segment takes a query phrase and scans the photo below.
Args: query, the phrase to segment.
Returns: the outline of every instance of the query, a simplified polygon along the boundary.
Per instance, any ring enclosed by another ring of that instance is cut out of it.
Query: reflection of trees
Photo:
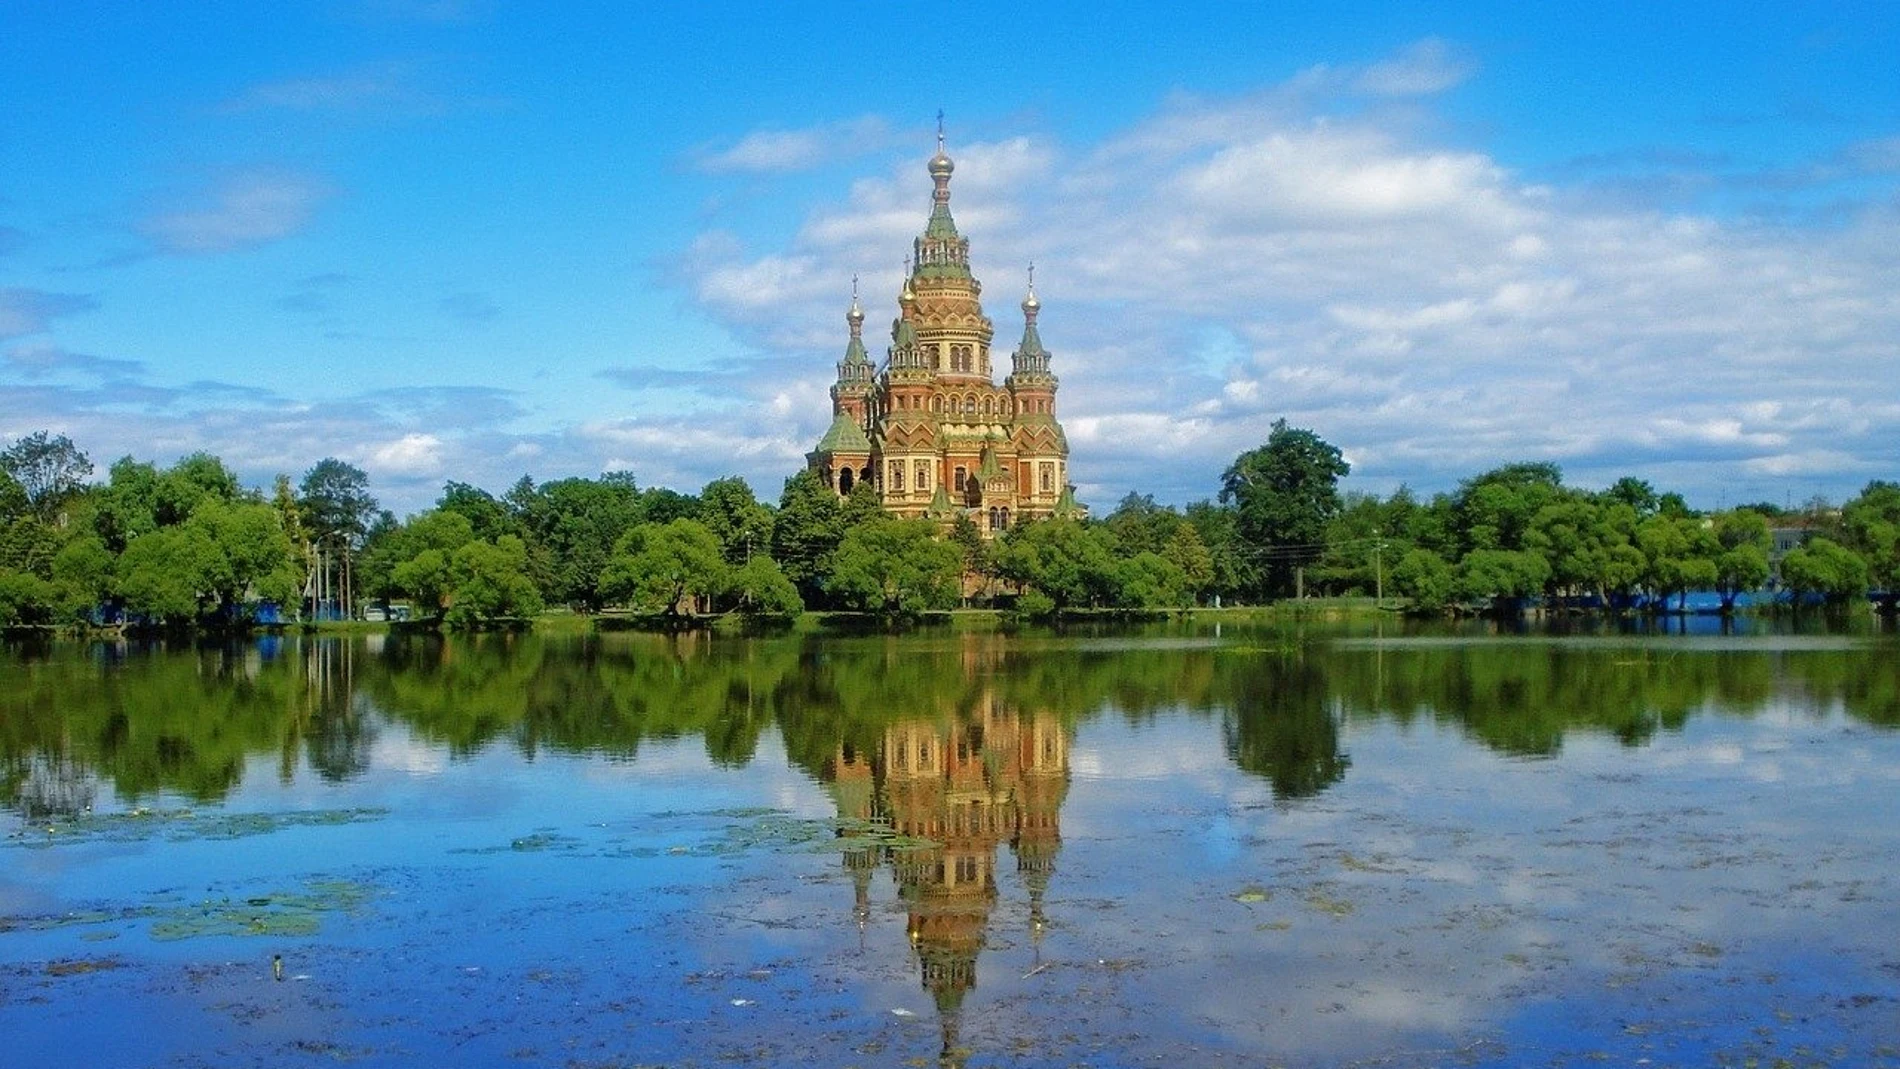
[[[1782,655],[1731,651],[1698,653],[1672,652],[1666,644],[1627,647],[1503,642],[1435,647],[1343,650],[1335,654],[1331,683],[1336,695],[1355,714],[1384,715],[1406,723],[1423,717],[1457,724],[1488,746],[1508,754],[1537,756],[1557,753],[1567,732],[1587,730],[1609,733],[1630,746],[1645,743],[1659,730],[1677,730],[1692,712],[1708,707],[1736,715],[1753,715],[1774,695],[1779,677],[1815,667],[1804,657],[1788,660]]]
[[[1261,658],[1251,668],[1249,683],[1233,694],[1233,702],[1222,715],[1222,733],[1228,755],[1239,768],[1268,778],[1276,798],[1289,799],[1316,795],[1342,778],[1351,760],[1340,752],[1338,726],[1328,706],[1333,697],[1328,676],[1312,658],[1296,655]]]
[[[1147,630],[1015,635],[932,632],[911,635],[730,637],[620,633],[576,637],[391,635],[367,640],[280,638],[242,644],[7,647],[0,665],[0,798],[22,812],[49,815],[86,809],[101,782],[133,802],[163,790],[200,802],[225,797],[252,756],[275,754],[285,779],[304,761],[325,780],[349,780],[367,770],[378,725],[392,720],[459,757],[502,743],[530,756],[544,749],[632,759],[649,739],[699,739],[715,763],[748,764],[766,730],[778,730],[794,765],[827,782],[838,753],[876,754],[893,720],[922,717],[953,726],[988,708],[1034,709],[1066,727],[1110,709],[1135,721],[1177,711],[1216,720],[1230,758],[1288,799],[1322,791],[1348,769],[1338,715],[1446,722],[1502,753],[1549,755],[1574,731],[1604,732],[1637,746],[1702,710],[1749,716],[1772,704],[1844,711],[1867,723],[1900,728],[1900,665],[1884,646],[1778,650],[1699,650],[1667,640],[1645,643],[1483,641],[1441,645],[1331,645],[1276,632],[1226,636],[1225,644],[1201,644],[1192,629],[1172,623]]]
[[[0,688],[0,767],[8,800],[26,813],[73,815],[89,807],[102,780],[128,803],[166,791],[200,803],[220,800],[239,782],[246,761],[253,755],[280,753],[286,777],[293,773],[300,740],[310,736],[314,754],[339,702],[347,707],[350,693],[335,653],[345,642],[266,642],[190,645],[99,644],[84,651],[61,647],[45,655],[0,666],[7,684]],[[361,745],[324,744],[324,752],[342,752],[343,769],[368,767]]]

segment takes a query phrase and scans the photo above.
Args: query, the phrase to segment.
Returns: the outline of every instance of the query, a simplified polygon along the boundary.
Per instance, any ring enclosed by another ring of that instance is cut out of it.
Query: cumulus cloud
[[[442,470],[444,447],[443,440],[433,434],[409,433],[391,441],[371,445],[366,452],[367,467],[371,472],[401,476],[436,475]]]
[[[1411,118],[1335,105],[1353,94],[1424,95],[1450,88],[1477,68],[1453,46],[1428,40],[1363,68],[1316,68],[1287,83],[1230,100],[1175,97],[1153,115],[1092,145],[1066,146],[1033,134],[950,148],[957,164],[952,203],[997,326],[996,363],[1003,368],[1021,322],[1013,307],[1021,263],[1037,261],[1044,341],[1054,350],[1079,481],[1101,501],[1136,488],[1179,501],[1210,494],[1231,456],[1260,442],[1278,414],[1349,449],[1364,487],[1444,487],[1485,467],[1514,460],[1556,460],[1583,486],[1641,474],[1709,500],[1777,493],[1781,485],[1844,496],[1900,453],[1900,409],[1876,384],[1900,380],[1900,225],[1887,140],[1859,141],[1817,159],[1877,183],[1821,220],[1691,212],[1665,202],[1607,201],[1588,188],[1519,175],[1482,151],[1436,143]],[[928,212],[929,185],[916,152],[889,173],[856,181],[837,200],[814,207],[785,245],[749,249],[729,235],[707,235],[680,262],[684,285],[703,308],[778,360],[786,373],[825,382],[843,340],[848,278],[863,274],[869,346],[877,353],[899,278],[896,264]],[[1201,341],[1210,330],[1239,343],[1210,360]],[[821,399],[801,429],[815,437],[828,410]]]
[[[329,184],[312,176],[285,171],[255,171],[231,176],[183,206],[154,213],[142,221],[137,228],[163,252],[188,255],[222,253],[266,244],[291,236],[307,225],[320,205],[333,194]]]

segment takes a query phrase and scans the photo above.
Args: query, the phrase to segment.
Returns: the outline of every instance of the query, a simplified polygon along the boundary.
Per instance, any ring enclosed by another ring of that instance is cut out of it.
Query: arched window
[[[974,396],[966,395],[963,400],[963,411],[967,414],[974,414],[976,411],[976,402]]]
[[[915,488],[919,491],[929,490],[930,486],[930,462],[920,460],[915,463]]]
[[[1000,528],[1007,529],[1010,524],[1010,513],[1007,507],[1000,508]]]
[[[993,531],[997,530],[999,526],[999,508],[993,507],[988,510],[988,519],[989,529]]]
[[[981,407],[981,412],[985,417],[992,415],[992,402],[990,398],[986,397],[982,400]]]
[[[852,469],[845,467],[840,473],[838,481],[838,492],[847,496],[851,491],[854,480],[854,474]]]
[[[892,461],[890,466],[889,485],[893,492],[900,492],[904,491],[905,475],[903,461]]]

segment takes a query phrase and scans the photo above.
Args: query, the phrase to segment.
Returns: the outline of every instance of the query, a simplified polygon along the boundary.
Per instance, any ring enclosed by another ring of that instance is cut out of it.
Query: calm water
[[[9,1066],[390,1065],[1275,1065],[1900,1064],[1900,647],[1891,635],[1490,636],[1176,625],[1129,632],[851,636],[283,640],[201,649],[65,645],[0,653],[0,1060]]]

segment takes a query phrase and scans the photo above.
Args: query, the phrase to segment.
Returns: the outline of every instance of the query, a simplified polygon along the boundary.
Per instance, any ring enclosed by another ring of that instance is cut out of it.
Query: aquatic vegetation
[[[299,891],[279,891],[236,898],[226,896],[185,903],[170,895],[155,896],[148,902],[112,908],[83,910],[38,917],[0,917],[0,933],[19,930],[42,931],[75,927],[94,927],[102,930],[83,934],[85,940],[115,938],[120,932],[107,930],[105,926],[146,924],[150,938],[160,941],[222,936],[258,936],[309,937],[319,932],[324,915],[358,910],[371,897],[369,886],[349,880],[311,880]]]
[[[155,810],[142,807],[119,813],[87,814],[71,819],[31,823],[8,835],[1,845],[34,848],[97,842],[135,842],[157,839],[174,843],[201,840],[223,840],[270,834],[292,828],[330,826],[377,821],[389,815],[386,809],[356,808],[274,812],[231,812],[219,810]]]

